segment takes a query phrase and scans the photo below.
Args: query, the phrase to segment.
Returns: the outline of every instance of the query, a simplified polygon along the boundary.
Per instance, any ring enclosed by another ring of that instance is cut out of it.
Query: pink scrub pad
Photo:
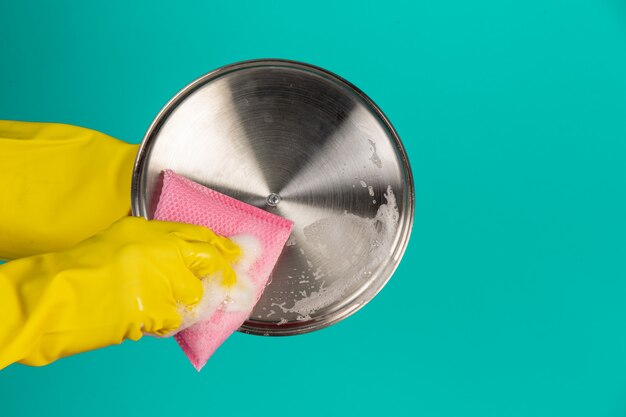
[[[256,301],[261,296],[270,275],[291,232],[294,224],[290,221],[215,191],[176,174],[169,170],[163,172],[163,186],[154,217],[159,220],[181,222],[205,226],[217,234],[228,237],[239,235],[252,235],[260,242],[261,250],[259,257],[250,267],[248,272],[256,292]],[[175,335],[177,341],[195,368],[199,371],[215,351],[234,331],[238,329],[249,316],[252,311],[229,312],[219,309],[206,320],[196,324]]]

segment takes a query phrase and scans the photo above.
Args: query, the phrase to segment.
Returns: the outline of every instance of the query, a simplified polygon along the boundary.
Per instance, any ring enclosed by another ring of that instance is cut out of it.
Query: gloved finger
[[[188,306],[194,306],[202,299],[203,293],[203,286],[201,280],[191,271],[182,271],[182,273],[175,276],[170,277],[173,296],[176,301]]]
[[[230,264],[233,264],[240,259],[241,255],[241,250],[239,246],[229,239],[225,237],[220,236],[216,236],[214,241],[210,242],[204,242],[195,240],[191,240],[185,239],[186,242],[191,243],[206,243],[213,246],[215,249],[226,262]],[[174,235],[178,237],[178,233]]]
[[[217,235],[209,229],[204,227],[191,225],[174,223],[174,224],[184,226],[170,232],[170,234],[188,242],[205,242],[214,245],[226,259],[231,264],[238,260],[241,255],[241,250],[239,246],[229,239],[225,237]],[[187,228],[186,226],[191,226],[191,228]]]
[[[183,246],[183,257],[187,266],[196,276],[201,278],[216,274],[220,274],[222,285],[231,286],[236,282],[236,275],[231,265],[221,252],[215,245],[204,242],[186,242]]]
[[[213,234],[213,236],[210,240],[205,237],[200,239],[196,236],[185,232],[171,232],[172,235],[187,242],[196,242],[207,243],[213,245],[229,263],[233,263],[240,257],[241,253],[240,247],[229,239],[228,238]]]
[[[158,220],[149,220],[161,228],[161,230],[188,242],[205,242],[213,244],[217,247],[224,257],[231,263],[235,262],[241,255],[241,250],[237,244],[225,237],[217,235],[210,229],[203,226],[199,226],[191,224],[183,223],[169,222]]]
[[[217,235],[208,228],[201,226],[184,223],[170,222],[154,220],[150,222],[158,223],[158,227],[160,227],[162,231],[176,236],[187,241],[199,241],[211,243],[217,238]]]
[[[232,264],[238,260],[241,256],[241,248],[234,242],[230,239],[217,235],[213,243],[230,264]]]
[[[172,335],[178,331],[181,326],[183,322],[183,318],[177,313],[179,313],[177,310],[176,314],[172,314],[172,316],[168,318],[164,319],[161,327],[156,334],[162,337],[167,337]]]
[[[210,243],[215,243],[226,256],[238,257],[240,252],[239,246],[227,238],[216,234],[210,229],[206,227],[192,224],[166,221],[156,220],[149,220],[153,227],[158,228],[161,232],[168,233],[188,242],[194,241],[198,241]],[[141,219],[145,221],[142,217]]]
[[[165,314],[157,320],[149,320],[148,324],[146,328],[155,329],[153,332],[144,332],[142,333],[156,337],[167,337],[171,336],[179,331],[183,323],[183,318],[181,315],[180,308],[173,306],[162,314]]]

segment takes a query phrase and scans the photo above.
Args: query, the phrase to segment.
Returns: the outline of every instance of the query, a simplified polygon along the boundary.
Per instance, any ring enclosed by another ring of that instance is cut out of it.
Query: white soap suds
[[[360,280],[371,276],[378,266],[382,264],[388,259],[399,219],[397,203],[392,189],[389,185],[384,196],[386,203],[380,205],[374,218],[367,218],[345,213],[341,215],[321,219],[305,227],[303,231],[305,237],[308,257],[315,260],[316,265],[325,265],[324,269],[318,268],[312,273],[315,281],[325,276],[346,277],[346,279],[336,280],[326,287],[324,279],[318,288],[302,298],[295,301],[292,307],[286,307],[286,303],[273,303],[284,313],[295,313],[298,321],[310,320],[313,313],[337,301]],[[366,182],[360,181],[363,187],[367,186]],[[344,245],[346,241],[352,242],[349,246]]]
[[[368,142],[370,143],[370,149],[372,152],[372,154],[369,159],[376,167],[381,168],[382,168],[382,162],[380,158],[377,153],[376,147],[376,143],[368,138]]]
[[[250,267],[258,258],[261,252],[260,242],[252,235],[239,235],[230,238],[241,248],[241,256],[233,266],[236,276],[236,283],[230,287],[223,284],[221,274],[215,274],[202,278],[203,296],[200,302],[190,311],[181,306],[183,321],[180,330],[188,327],[211,316],[218,309],[222,309],[227,312],[250,311],[255,303],[255,289],[248,274]]]

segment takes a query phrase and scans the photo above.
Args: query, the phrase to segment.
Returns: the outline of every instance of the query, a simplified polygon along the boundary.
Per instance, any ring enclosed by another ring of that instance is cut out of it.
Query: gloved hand
[[[213,234],[210,230],[200,226],[147,220],[136,217],[127,217],[115,223],[108,229],[64,251],[23,258],[0,265],[0,369],[14,362],[37,366],[47,364],[61,357],[121,342],[126,339],[138,340],[144,334],[169,335],[180,329],[184,315],[191,314],[203,295],[203,286],[199,277],[210,275],[224,285],[231,285],[237,280],[231,265],[240,257],[240,248],[227,239]]]
[[[0,121],[0,260],[13,259],[34,254],[59,251],[70,247],[107,227],[130,212],[130,195],[132,170],[138,146],[125,143],[93,130],[62,124]]]

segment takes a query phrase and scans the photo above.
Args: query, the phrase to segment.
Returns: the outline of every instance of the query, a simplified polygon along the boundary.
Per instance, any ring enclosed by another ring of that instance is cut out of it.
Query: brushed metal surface
[[[132,199],[134,214],[151,218],[158,198],[160,173],[166,168],[235,198],[295,221],[294,231],[273,272],[271,281],[249,319],[240,330],[251,334],[272,335],[300,334],[325,327],[350,315],[376,295],[393,273],[405,250],[411,230],[414,207],[413,179],[405,151],[392,126],[374,103],[353,85],[326,70],[303,63],[281,60],[256,60],[229,65],[207,74],[188,85],[164,107],[146,133],[138,155],[133,176]],[[397,222],[387,226],[388,239],[383,242],[377,236],[385,226],[375,219],[386,199],[384,195],[390,188],[397,202]]]

